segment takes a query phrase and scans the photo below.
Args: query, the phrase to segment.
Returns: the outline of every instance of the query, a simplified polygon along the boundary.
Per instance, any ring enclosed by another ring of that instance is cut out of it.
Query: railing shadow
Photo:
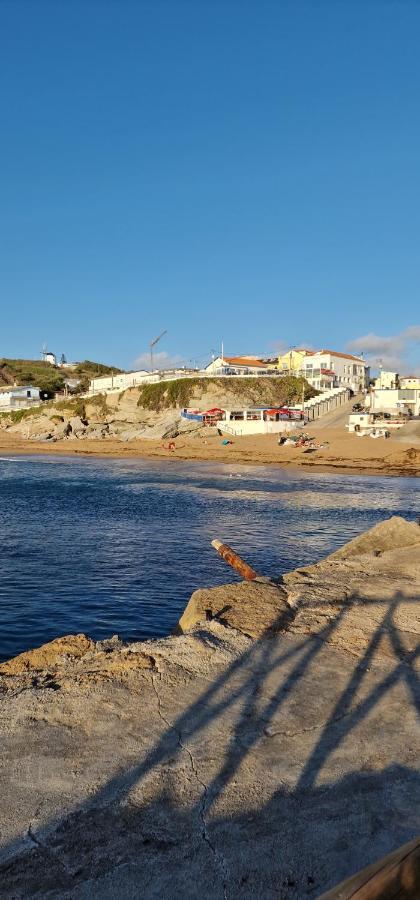
[[[145,757],[114,777],[63,821],[31,835],[34,846],[25,862],[24,856],[0,868],[3,879],[3,896],[22,896],[15,891],[37,873],[38,883],[45,892],[53,871],[63,891],[92,878],[125,876],[120,866],[153,866],[155,878],[163,878],[161,893],[156,892],[149,872],[139,896],[200,896],[196,881],[200,868],[211,873],[212,885],[205,897],[225,896],[229,886],[242,896],[302,897],[327,888],[356,870],[414,835],[418,829],[420,779],[408,768],[394,760],[381,772],[355,771],[325,785],[317,783],[331,756],[396,684],[405,684],[409,706],[420,714],[420,684],[414,665],[420,653],[420,647],[406,650],[395,619],[400,604],[418,604],[420,597],[409,598],[396,592],[392,600],[349,598],[316,634],[283,639],[278,633],[289,626],[289,614],[279,616],[275,624],[226,669],[173,723],[161,700],[159,676],[153,675],[159,714],[167,725],[160,739]],[[347,683],[333,700],[326,722],[313,730],[319,733],[293,787],[282,785],[257,810],[254,803],[227,817],[219,813],[219,803],[243,766],[266,736],[275,716],[294,695],[301,680],[308,677],[321,651],[334,640],[350,611],[363,604],[383,607],[384,615],[372,634],[366,650],[357,658]],[[129,795],[149,774],[170,766],[182,754],[188,754],[193,775],[201,786],[196,800],[187,810],[175,803],[169,786],[162,780],[153,801],[133,806]],[[211,739],[211,727],[224,728],[224,716],[229,720],[223,760],[208,784],[192,755],[195,744]],[[384,672],[366,692],[364,679],[386,634],[395,656]],[[166,870],[162,859],[179,855],[181,844],[189,859],[192,852],[196,860],[183,884]],[[278,884],[288,867],[294,873],[301,850],[305,859],[305,878],[296,889],[296,874],[289,875],[293,884]],[[267,883],[262,893],[254,857],[257,847],[261,864],[267,858]],[[395,807],[403,809],[404,822],[393,815],[392,792],[396,789]],[[244,849],[244,832],[254,842]],[[276,872],[277,882],[270,885],[269,871]],[[334,851],[325,852],[325,843],[332,842]],[[382,808],[389,798],[387,817]],[[4,848],[10,858],[14,846]],[[270,854],[280,857],[274,864]]]

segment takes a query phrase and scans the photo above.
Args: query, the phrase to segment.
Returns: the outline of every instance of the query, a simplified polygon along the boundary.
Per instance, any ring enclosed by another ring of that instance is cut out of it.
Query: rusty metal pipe
[[[250,566],[230,547],[217,539],[214,539],[211,543],[221,557],[223,559],[246,580],[253,580],[258,577],[258,573]]]

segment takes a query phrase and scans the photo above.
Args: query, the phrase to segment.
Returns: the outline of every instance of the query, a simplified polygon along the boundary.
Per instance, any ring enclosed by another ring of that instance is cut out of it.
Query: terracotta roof
[[[416,380],[420,380],[420,375],[403,375],[405,376],[400,376],[400,381],[410,379]]]
[[[224,356],[223,360],[230,365],[236,365],[254,367],[258,367],[265,368],[264,364],[258,359],[251,357],[230,357]]]
[[[337,357],[342,358],[348,359],[360,362],[366,362],[362,357],[357,357],[353,355],[335,351],[327,349],[323,349],[316,352],[320,355],[326,354]]]

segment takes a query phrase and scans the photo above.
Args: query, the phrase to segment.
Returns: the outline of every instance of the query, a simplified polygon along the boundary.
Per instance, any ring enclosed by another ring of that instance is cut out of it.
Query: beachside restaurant
[[[226,411],[216,407],[205,411],[201,411],[197,409],[189,408],[184,408],[181,412],[181,417],[189,420],[202,422],[205,425],[217,425],[218,422],[224,420],[226,416]]]
[[[295,427],[297,422],[304,423],[304,415],[300,409],[289,409],[285,407],[264,407],[260,408],[234,409],[225,409],[215,408],[205,411],[184,408],[181,412],[181,417],[199,421],[206,425],[215,425],[225,432],[239,435],[273,433],[288,431]]]

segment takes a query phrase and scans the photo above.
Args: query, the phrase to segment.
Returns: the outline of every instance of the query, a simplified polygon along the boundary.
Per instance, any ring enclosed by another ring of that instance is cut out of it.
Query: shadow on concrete
[[[159,676],[153,676],[160,718],[168,725],[156,745],[136,764],[118,774],[69,816],[30,836],[33,846],[0,867],[3,897],[84,896],[162,898],[229,897],[297,898],[315,896],[416,835],[420,824],[420,776],[396,760],[380,769],[345,772],[333,781],[322,776],[330,759],[390,690],[403,683],[409,705],[420,714],[420,684],[415,668],[420,648],[406,649],[395,621],[399,605],[419,602],[396,593],[392,601],[349,599],[316,635],[286,637],[272,634],[287,626],[282,616],[268,634],[253,643],[172,723],[159,698]],[[293,732],[274,730],[274,719],[283,706],[301,702],[302,679],[310,680],[319,655],[357,604],[383,606],[385,612],[364,653],[356,656],[345,685],[324,683],[331,696],[326,720],[307,727],[301,718],[301,734],[313,731],[304,765],[296,765],[296,776],[274,784],[268,802],[261,804],[256,782],[254,794],[252,776],[246,780],[246,795],[241,794],[240,773],[257,758],[262,742],[278,741],[265,755],[267,783],[282,769],[270,765],[270,753],[279,756],[284,752],[282,741],[287,740],[285,767],[293,766]],[[214,754],[220,761],[207,784],[195,754],[198,746],[213,741],[218,726],[226,738],[222,753],[215,742]],[[169,776],[181,754],[195,788],[193,802],[180,803]],[[392,659],[377,670],[373,685],[366,688],[365,681],[384,635],[392,648]],[[141,794],[142,782],[159,769],[159,788],[150,800]],[[227,810],[222,801],[228,790],[234,801]],[[224,732],[225,716],[229,716],[229,729]]]

